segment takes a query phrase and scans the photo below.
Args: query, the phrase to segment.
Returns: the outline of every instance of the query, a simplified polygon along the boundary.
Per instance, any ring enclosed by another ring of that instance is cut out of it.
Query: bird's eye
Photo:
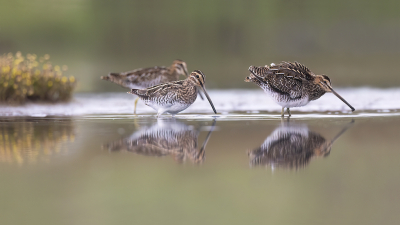
[[[199,75],[196,75],[196,78],[199,78]]]

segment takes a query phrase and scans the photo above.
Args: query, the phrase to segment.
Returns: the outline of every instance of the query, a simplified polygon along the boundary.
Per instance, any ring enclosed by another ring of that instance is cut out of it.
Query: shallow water
[[[39,104],[31,103],[21,106],[10,106],[0,105],[0,116],[30,116],[34,117],[59,116],[106,115],[119,115],[123,114],[132,115],[134,108],[133,102],[136,96],[122,92],[123,93],[102,93],[76,94],[73,100],[69,103],[55,104]],[[348,88],[346,89],[337,89],[337,92],[351,104],[357,110],[353,113],[344,103],[331,93],[326,94],[319,99],[311,102],[305,106],[291,109],[296,115],[299,112],[313,113],[318,112],[328,112],[325,114],[350,114],[353,116],[365,112],[392,113],[400,109],[400,88],[385,89],[369,88]],[[219,114],[226,115],[235,112],[244,112],[252,114],[257,114],[261,112],[267,112],[272,115],[277,115],[276,112],[281,112],[281,107],[278,105],[260,89],[250,90],[242,90],[210,90],[209,94]],[[193,113],[213,113],[208,101],[203,101],[198,98],[195,103],[178,115],[190,113],[188,116],[192,116]],[[138,114],[156,114],[153,109],[145,105],[143,101],[139,101],[137,111]]]
[[[0,200],[0,224],[237,224],[400,224],[400,198],[397,192],[400,188],[399,137],[400,116],[395,111],[381,112],[375,110],[351,114],[340,112],[323,113],[319,112],[305,113],[297,112],[293,118],[281,120],[275,113],[262,112],[256,113],[230,112],[215,118],[208,114],[183,114],[174,119],[167,116],[157,120],[151,115],[89,115],[69,117],[2,117],[0,121]]]

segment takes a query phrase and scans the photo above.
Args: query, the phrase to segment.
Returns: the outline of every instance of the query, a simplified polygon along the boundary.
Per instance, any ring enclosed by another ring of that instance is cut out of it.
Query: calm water
[[[399,137],[400,116],[395,113],[377,113],[361,116],[314,114],[298,114],[288,121],[262,111],[260,114],[239,114],[229,117],[216,117],[185,114],[175,119],[167,117],[157,120],[153,116],[109,115],[34,118],[30,117],[3,117],[0,121],[0,216],[1,224],[269,224],[400,224],[400,198],[398,193],[400,188]]]
[[[0,105],[0,116],[27,116],[34,117],[59,116],[117,115],[117,117],[123,114],[129,115],[133,113],[135,96],[131,94],[127,94],[126,90],[116,93],[82,93],[76,94],[73,100],[67,103],[53,104],[37,104],[30,103],[20,106],[13,105],[13,106]],[[300,112],[304,112],[310,117],[310,113],[323,112],[321,115],[314,115],[313,117],[327,116],[332,118],[332,114],[347,114],[351,117],[356,117],[371,116],[371,113],[378,113],[382,115],[386,113],[396,113],[400,108],[400,88],[394,88],[386,89],[362,87],[363,88],[337,88],[336,91],[357,109],[351,114],[350,108],[330,92],[326,94],[316,101],[312,101],[304,107],[292,108],[291,109],[295,116]],[[260,89],[239,89],[215,90],[208,91],[217,111],[224,117],[233,112],[246,112],[246,114],[240,116],[240,118],[247,117],[253,113],[257,118],[262,111],[269,113],[267,116],[278,116],[281,111],[281,107],[277,104]],[[185,114],[212,113],[211,107],[207,100],[203,101],[198,98],[191,106],[184,111]],[[156,114],[153,109],[145,105],[143,101],[138,101],[137,114]],[[366,111],[370,115],[365,115]]]

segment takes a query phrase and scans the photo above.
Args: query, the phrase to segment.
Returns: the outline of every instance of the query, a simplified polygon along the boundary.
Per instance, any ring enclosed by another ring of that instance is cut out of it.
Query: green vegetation
[[[0,56],[0,102],[13,103],[23,103],[28,100],[35,101],[44,101],[51,102],[66,101],[71,98],[72,92],[76,85],[76,79],[72,76],[69,77],[63,76],[63,72],[67,70],[67,66],[54,66],[49,62],[50,56],[46,54],[37,61],[37,56],[34,54],[28,54],[25,58],[19,51],[14,55],[10,53]]]

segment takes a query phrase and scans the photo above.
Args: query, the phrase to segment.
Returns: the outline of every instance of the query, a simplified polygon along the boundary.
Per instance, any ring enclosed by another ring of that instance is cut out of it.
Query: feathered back
[[[247,82],[254,82],[264,90],[272,93],[275,100],[284,104],[287,102],[298,101],[297,106],[302,106],[308,103],[308,101],[317,99],[327,92],[318,85],[315,84],[317,76],[305,66],[297,62],[294,63],[290,62],[283,62],[277,65],[273,64],[261,67],[251,66],[249,67],[250,75],[244,80]]]
[[[283,75],[289,78],[292,78],[302,80],[302,79],[309,80],[313,80],[313,79],[315,75],[305,66],[304,65],[297,62],[291,63],[293,62],[283,62],[279,64],[276,64],[278,65],[273,64],[270,66],[267,65],[263,67],[258,67],[252,66],[248,69],[255,75],[261,76],[265,77],[265,76],[270,74]]]

